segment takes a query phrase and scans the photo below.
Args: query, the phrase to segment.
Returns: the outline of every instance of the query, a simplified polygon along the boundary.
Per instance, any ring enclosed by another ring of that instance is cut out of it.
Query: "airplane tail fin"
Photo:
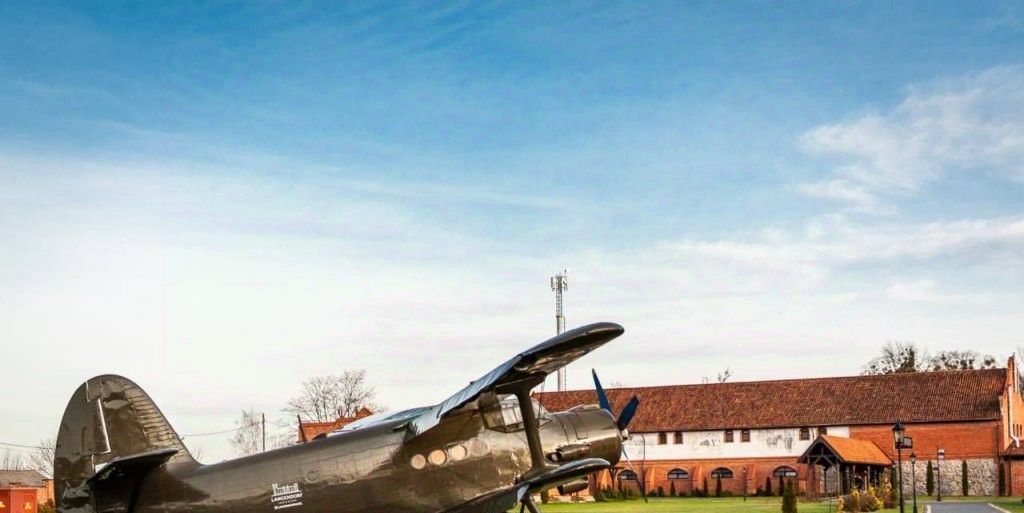
[[[54,457],[54,481],[57,510],[61,513],[104,513],[129,508],[136,487],[151,469],[168,462],[197,464],[157,406],[138,385],[121,376],[105,375],[89,379],[75,391],[64,413],[58,433]]]

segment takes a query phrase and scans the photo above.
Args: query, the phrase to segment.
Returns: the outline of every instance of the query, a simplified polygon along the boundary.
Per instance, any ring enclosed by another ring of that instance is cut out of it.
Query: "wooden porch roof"
[[[849,464],[860,464],[878,466],[892,466],[892,461],[875,443],[871,441],[826,435],[820,435],[798,460],[802,463],[814,463],[815,456],[824,452],[832,455],[838,463]]]

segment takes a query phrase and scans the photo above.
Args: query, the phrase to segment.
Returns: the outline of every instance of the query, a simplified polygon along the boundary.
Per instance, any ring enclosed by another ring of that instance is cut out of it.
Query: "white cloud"
[[[585,387],[590,366],[600,368],[607,378],[639,385],[693,381],[730,365],[742,379],[808,375],[807,367],[829,374],[853,373],[882,340],[905,337],[952,348],[967,339],[986,352],[998,353],[1020,329],[1021,292],[1010,285],[1023,280],[1024,216],[929,223],[860,223],[839,215],[713,237],[682,237],[631,246],[595,246],[582,251],[490,243],[459,225],[425,217],[415,185],[370,186],[321,180],[279,181],[260,175],[175,173],[143,165],[110,166],[98,162],[0,164],[8,173],[0,191],[0,236],[13,250],[0,253],[0,325],[11,356],[24,364],[12,370],[11,382],[34,383],[31,406],[18,405],[19,425],[4,424],[7,439],[32,441],[55,424],[69,392],[89,375],[115,371],[136,379],[151,392],[182,432],[216,431],[231,425],[239,407],[258,407],[274,413],[303,378],[353,366],[366,366],[388,407],[399,408],[438,400],[553,330],[552,299],[546,276],[564,265],[574,269],[566,305],[570,326],[603,319],[624,323],[628,336],[570,369],[570,384]],[[545,210],[545,202],[426,185],[427,211],[438,194],[450,201],[488,202]],[[951,297],[992,294],[988,304],[931,300],[907,303],[914,294]],[[210,460],[229,455],[224,441],[203,442]],[[892,286],[926,275],[944,286]],[[950,265],[975,280],[948,281],[944,273]],[[37,369],[46,367],[54,377],[36,384]],[[208,392],[196,395],[197,378]],[[957,316],[941,310],[956,305]]]
[[[995,175],[1024,181],[1024,66],[996,67],[980,73],[912,88],[902,102],[890,110],[866,114],[851,120],[817,127],[801,135],[800,144],[803,149],[833,166],[831,177],[824,181],[796,186],[797,190],[810,196],[827,198],[860,206],[874,206],[878,195],[908,193],[952,173],[974,173]]]
[[[989,294],[953,294],[939,292],[936,282],[928,278],[909,282],[897,282],[890,286],[886,291],[890,297],[899,301],[929,303],[957,304],[983,303],[989,299]]]
[[[868,213],[877,213],[890,212],[891,210],[881,205],[879,197],[875,194],[869,192],[865,186],[845,179],[832,179],[821,182],[796,184],[793,189],[798,192],[809,197],[836,201],[850,204],[853,210]]]

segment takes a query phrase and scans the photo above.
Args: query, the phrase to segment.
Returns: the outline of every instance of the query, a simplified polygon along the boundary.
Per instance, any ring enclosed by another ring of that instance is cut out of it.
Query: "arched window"
[[[773,471],[773,477],[785,477],[787,478],[792,477],[797,477],[797,471],[791,467],[785,466],[780,466]]]
[[[623,470],[617,475],[618,480],[623,481],[637,481],[637,474],[631,470]]]
[[[727,468],[722,467],[714,469],[710,474],[710,477],[714,479],[720,478],[723,479],[729,479],[733,478],[733,472]]]
[[[687,471],[682,469],[676,468],[669,471],[666,477],[671,480],[685,480],[689,479],[689,475]]]

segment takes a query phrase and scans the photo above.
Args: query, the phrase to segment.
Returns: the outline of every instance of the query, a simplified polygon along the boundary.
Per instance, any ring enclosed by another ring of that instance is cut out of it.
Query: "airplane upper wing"
[[[603,322],[591,324],[567,331],[535,346],[517,355],[475,381],[471,382],[468,386],[411,420],[407,426],[407,433],[410,438],[416,437],[437,425],[445,414],[463,406],[476,398],[481,394],[501,386],[532,378],[540,379],[568,364],[622,334],[624,330],[619,324]]]

